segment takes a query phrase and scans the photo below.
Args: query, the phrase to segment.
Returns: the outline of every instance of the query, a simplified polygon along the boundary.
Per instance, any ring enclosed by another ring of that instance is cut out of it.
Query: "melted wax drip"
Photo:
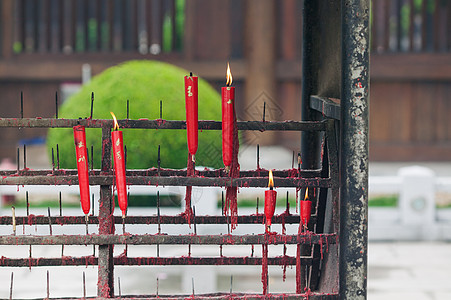
[[[186,186],[185,203],[185,212],[182,213],[191,228],[191,221],[193,214],[193,212],[191,206],[192,186]],[[188,157],[187,168],[187,176],[194,176],[195,172],[194,168],[194,164],[192,155],[189,153]]]
[[[237,197],[238,187],[226,187],[226,201],[225,210],[230,209],[231,223],[231,230],[235,229],[237,225],[237,217],[238,213],[237,206]],[[229,174],[230,178],[235,178],[239,177],[240,166],[238,162],[239,143],[237,125],[236,126],[237,121],[236,114],[234,110],[234,120],[233,139],[234,143],[233,148],[233,152],[231,166]],[[227,216],[227,210],[226,213]]]

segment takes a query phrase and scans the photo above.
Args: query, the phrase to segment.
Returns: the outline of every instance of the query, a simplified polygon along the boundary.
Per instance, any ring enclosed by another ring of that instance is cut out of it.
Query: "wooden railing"
[[[372,0],[372,41],[371,46],[373,53],[394,52],[451,52],[451,1],[443,0]]]
[[[162,52],[181,51],[184,23],[184,12],[185,0],[133,0],[129,1],[117,0],[17,0],[10,4],[11,11],[3,14],[10,14],[9,23],[4,22],[2,26],[9,26],[8,31],[12,32],[12,39],[8,41],[4,39],[5,47],[11,47],[14,54],[29,53],[62,53],[67,54],[93,52],[132,52],[158,54]]]

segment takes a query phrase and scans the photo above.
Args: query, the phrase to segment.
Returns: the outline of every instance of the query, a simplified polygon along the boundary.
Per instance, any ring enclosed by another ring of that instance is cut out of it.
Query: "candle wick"
[[[190,71],[190,77],[194,76],[193,75],[192,71],[191,73]]]
[[[273,187],[270,187],[270,190],[273,190]]]

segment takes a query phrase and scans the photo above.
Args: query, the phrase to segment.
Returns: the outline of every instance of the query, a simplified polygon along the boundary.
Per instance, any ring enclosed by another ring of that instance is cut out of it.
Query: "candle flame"
[[[112,115],[114,122],[113,130],[119,130],[119,127],[116,116],[115,115],[113,112],[110,112],[111,116]]]
[[[269,179],[268,186],[269,188],[273,188],[274,186],[274,181],[273,177],[272,170],[269,170]]]
[[[233,79],[229,64],[228,62],[227,67],[226,81],[226,85],[229,86],[233,85],[232,84]]]
[[[308,192],[308,188],[307,186],[305,193],[304,201],[305,200],[309,200]]]

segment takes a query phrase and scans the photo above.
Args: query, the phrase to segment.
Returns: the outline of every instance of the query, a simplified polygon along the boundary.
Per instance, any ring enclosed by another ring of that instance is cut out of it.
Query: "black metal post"
[[[114,275],[113,245],[99,245],[98,272],[98,297],[105,298],[114,297]],[[99,214],[99,234],[114,234],[113,208],[113,200],[111,186],[109,185],[100,185]],[[109,174],[111,173],[111,148],[112,144],[111,139],[111,128],[106,126],[102,128],[102,139],[103,143],[101,167],[102,169],[102,173]]]
[[[370,0],[342,0],[342,81],[341,104],[341,151],[340,176],[341,180],[340,201],[340,260],[339,269],[340,299],[367,299],[367,252],[368,188],[368,168],[369,104],[369,32]]]

